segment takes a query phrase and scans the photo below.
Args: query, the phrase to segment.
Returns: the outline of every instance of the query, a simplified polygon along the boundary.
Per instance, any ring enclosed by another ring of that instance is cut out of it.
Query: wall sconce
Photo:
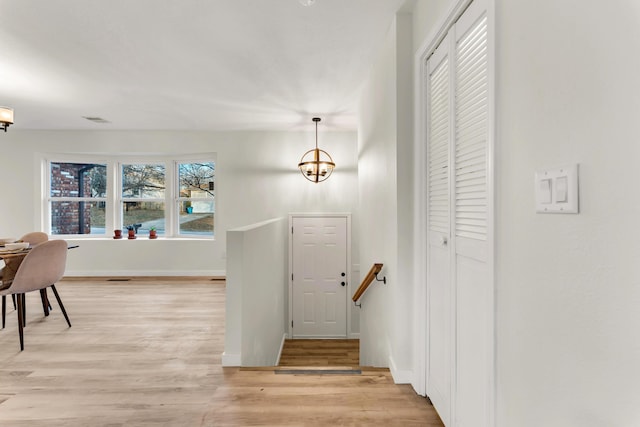
[[[13,124],[14,122],[14,116],[13,111],[11,108],[5,107],[0,107],[0,129],[4,129],[4,132],[6,132],[9,125]]]
[[[315,122],[316,130],[316,134],[315,139],[316,143],[315,148],[306,152],[302,157],[298,165],[301,172],[306,179],[315,183],[318,183],[328,179],[335,167],[335,164],[330,156],[326,151],[318,149],[318,145],[317,126],[321,119],[315,116],[312,120]]]

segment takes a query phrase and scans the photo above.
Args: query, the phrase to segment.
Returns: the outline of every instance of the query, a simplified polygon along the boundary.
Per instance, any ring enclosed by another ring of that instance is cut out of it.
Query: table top
[[[0,259],[13,258],[11,257],[23,256],[27,254],[31,248],[22,249],[14,250],[7,250],[2,246],[0,246]]]

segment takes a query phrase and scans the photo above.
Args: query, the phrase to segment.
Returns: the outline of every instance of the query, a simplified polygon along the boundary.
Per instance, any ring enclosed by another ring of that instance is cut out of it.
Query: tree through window
[[[191,162],[187,163],[177,163],[179,190],[176,201],[179,214],[178,235],[213,235],[214,226],[215,196],[214,192],[215,186],[214,182],[215,168],[213,162]]]
[[[78,235],[111,236],[114,229],[135,228],[138,235],[146,236],[152,227],[158,234],[167,237],[214,237],[215,196],[215,154],[199,160],[178,160],[165,157],[150,157],[142,161],[134,160],[123,162],[117,157],[110,157],[93,160],[90,156],[79,156],[73,160],[83,159],[79,162],[69,161],[46,161],[47,185],[43,195],[47,203],[45,210],[45,224],[50,224],[49,233],[59,235]]]

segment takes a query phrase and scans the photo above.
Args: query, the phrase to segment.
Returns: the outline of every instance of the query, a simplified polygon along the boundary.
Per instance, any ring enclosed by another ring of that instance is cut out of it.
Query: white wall
[[[365,83],[359,105],[358,144],[359,196],[360,230],[367,230],[360,237],[360,250],[361,274],[363,278],[374,263],[384,263],[382,274],[386,274],[389,285],[384,286],[380,283],[374,282],[361,299],[362,307],[360,321],[360,363],[364,365],[388,367],[390,352],[390,332],[389,328],[392,317],[388,303],[391,297],[391,288],[396,286],[395,263],[397,240],[396,232],[397,216],[396,183],[396,122],[395,23],[380,48],[379,57]]]
[[[296,167],[302,154],[314,145],[313,125],[310,120],[310,132],[243,132],[87,131],[20,131],[12,127],[2,138],[0,177],[0,189],[3,199],[0,205],[0,236],[17,236],[37,228],[39,195],[35,189],[40,176],[35,159],[37,153],[176,153],[181,154],[211,152],[217,153],[216,176],[216,241],[172,240],[121,240],[79,241],[81,247],[69,254],[67,275],[224,275],[226,235],[227,230],[273,217],[285,216],[291,212],[354,212],[353,242],[358,239],[357,208],[357,181],[356,132],[325,132],[319,126],[319,145],[333,156],[338,166],[329,180],[316,185],[304,179]],[[358,259],[358,246],[353,247],[354,264]]]
[[[412,362],[411,322],[412,280],[411,271],[412,229],[412,116],[412,29],[410,15],[399,14],[390,29],[365,84],[359,106],[358,157],[361,230],[368,230],[361,234],[360,245],[361,270],[363,277],[374,263],[384,263],[381,275],[387,276],[387,286],[375,281],[361,299],[361,364],[390,367],[397,382],[409,382]]]
[[[640,251],[638,224],[640,213],[637,170],[640,159],[640,1],[617,0],[602,2],[571,0],[518,1],[496,0],[498,47],[498,99],[497,314],[498,426],[627,427],[640,425]],[[575,162],[580,163],[580,215],[547,215],[534,213],[533,174],[538,169]]]
[[[224,366],[276,366],[282,342],[286,329],[287,308],[288,230],[286,218],[278,218],[227,231],[227,247],[229,258],[226,284],[225,349],[222,360]]]
[[[640,198],[636,196],[637,166],[640,154],[638,113],[640,109],[640,58],[640,3],[622,0],[608,2],[495,0],[497,29],[497,114],[496,147],[497,195],[496,311],[497,425],[507,427],[551,426],[574,427],[608,426],[627,427],[640,425],[640,339],[640,277],[637,220],[640,216]],[[547,215],[535,213],[533,177],[535,170],[575,162],[580,164],[580,215]],[[428,11],[439,13],[450,10],[453,1],[417,2],[414,11],[414,45],[425,45],[421,38],[435,33],[441,19],[434,20]]]
[[[439,24],[446,17],[455,0],[431,0],[427,1],[421,0],[417,0],[412,11],[413,17],[413,48],[415,52],[422,51],[422,47],[439,28]]]

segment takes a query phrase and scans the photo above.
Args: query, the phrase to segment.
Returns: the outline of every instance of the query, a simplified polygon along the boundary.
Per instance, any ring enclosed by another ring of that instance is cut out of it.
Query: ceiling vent
[[[111,122],[107,120],[100,117],[88,116],[81,116],[85,119],[93,122],[103,124],[109,123]]]

